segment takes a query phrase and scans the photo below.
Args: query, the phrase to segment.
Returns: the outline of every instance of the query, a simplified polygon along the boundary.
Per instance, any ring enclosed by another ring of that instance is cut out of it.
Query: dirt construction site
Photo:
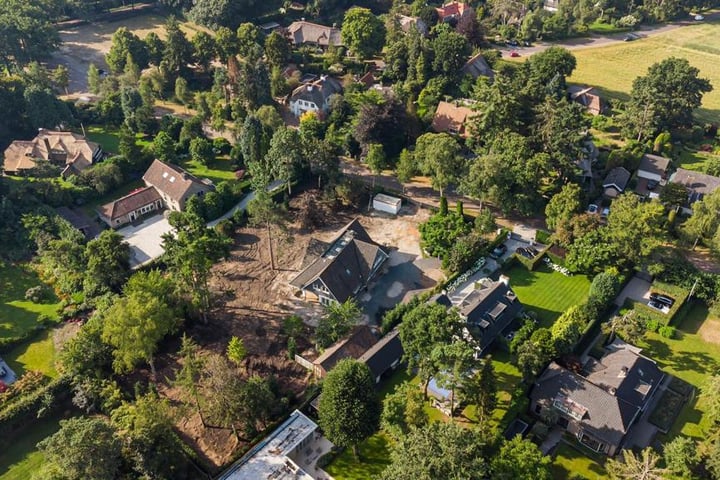
[[[297,363],[288,358],[287,337],[282,330],[283,320],[293,314],[300,315],[307,324],[305,332],[296,339],[298,353],[312,348],[312,326],[322,313],[321,306],[302,302],[288,283],[300,270],[307,247],[312,238],[326,242],[336,236],[338,231],[354,218],[358,218],[374,240],[392,252],[397,252],[403,258],[420,258],[418,224],[427,219],[429,211],[403,206],[403,212],[396,218],[351,210],[338,210],[314,201],[319,195],[315,190],[296,196],[290,203],[288,224],[282,229],[275,227],[271,229],[275,268],[271,268],[268,229],[248,226],[236,230],[230,257],[213,268],[212,286],[218,299],[207,325],[194,325],[191,334],[206,352],[224,353],[231,335],[242,339],[247,350],[246,375],[274,376],[283,395],[300,397],[310,381],[309,372]],[[231,460],[240,443],[229,429],[203,427],[197,414],[188,414],[178,426],[184,438],[209,463],[218,467]],[[439,269],[429,269],[422,283],[423,288],[434,285],[441,275]],[[169,388],[164,392],[172,398],[176,394]],[[396,303],[403,297],[397,296]]]

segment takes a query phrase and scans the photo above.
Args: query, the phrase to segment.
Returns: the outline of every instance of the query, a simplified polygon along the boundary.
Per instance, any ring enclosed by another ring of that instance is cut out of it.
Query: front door
[[[131,222],[135,220],[136,218],[135,212],[132,212],[129,214],[129,218]]]

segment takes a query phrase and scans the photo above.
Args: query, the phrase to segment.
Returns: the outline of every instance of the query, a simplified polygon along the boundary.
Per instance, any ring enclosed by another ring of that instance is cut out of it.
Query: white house
[[[308,111],[316,112],[319,114],[324,114],[328,112],[331,95],[342,94],[342,86],[339,81],[323,74],[318,80],[304,84],[296,88],[292,93],[289,100],[290,111],[297,117]]]
[[[399,213],[401,206],[401,199],[380,193],[373,198],[373,209],[376,210],[396,215]]]

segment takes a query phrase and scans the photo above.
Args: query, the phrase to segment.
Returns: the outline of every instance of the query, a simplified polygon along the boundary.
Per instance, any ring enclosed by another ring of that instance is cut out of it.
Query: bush
[[[34,303],[43,303],[50,300],[50,290],[47,286],[43,285],[37,285],[26,290],[25,295],[25,299],[33,302]]]
[[[659,331],[662,325],[658,320],[654,319],[649,319],[646,323],[646,327],[647,331],[652,331],[650,332],[656,333]]]
[[[596,129],[601,131],[605,131],[612,126],[612,120],[608,117],[604,115],[597,115],[592,118],[592,127]]]
[[[672,339],[675,337],[676,331],[675,327],[669,326],[664,326],[659,328],[658,333],[663,337],[668,339]]]
[[[472,265],[478,258],[487,254],[488,248],[488,242],[477,233],[470,233],[470,234],[457,238],[451,247],[447,255],[443,260],[442,265],[445,270],[451,272],[463,272],[472,266]]]

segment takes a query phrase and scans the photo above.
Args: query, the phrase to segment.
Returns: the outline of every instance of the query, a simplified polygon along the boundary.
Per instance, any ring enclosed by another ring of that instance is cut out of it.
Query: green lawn
[[[703,97],[703,107],[698,112],[698,116],[705,122],[720,122],[720,43],[720,23],[703,22],[695,25],[682,27],[653,37],[643,38],[630,42],[623,42],[604,47],[580,49],[573,52],[577,60],[577,68],[568,80],[572,83],[585,84],[597,87],[609,97],[627,101],[634,79],[647,73],[648,66],[671,56],[686,58],[691,64],[699,69],[702,77],[709,78],[715,89]]]
[[[57,309],[59,305],[58,299],[51,293],[53,298],[49,303],[37,304],[25,299],[25,293],[27,289],[42,284],[35,273],[26,266],[17,266],[5,265],[0,267],[0,338],[16,337],[23,334],[38,325],[38,319],[39,315],[45,315],[53,319],[57,319]]]
[[[119,144],[118,129],[113,127],[98,125],[86,127],[86,136],[92,141],[99,143],[104,151],[113,154],[118,154]],[[136,134],[137,145],[144,146],[150,145],[151,139],[146,138],[141,134]]]
[[[598,462],[590,458],[591,452],[584,452],[579,445],[571,445],[563,441],[561,441],[556,450],[555,454],[556,456],[552,465],[553,478],[558,479],[568,479],[575,474],[579,474],[590,480],[597,480],[607,478],[607,475],[602,465]]]
[[[208,178],[216,184],[222,181],[231,180],[235,180],[235,170],[231,168],[233,164],[228,157],[216,158],[211,164],[207,166],[193,160],[188,159],[180,162],[180,165],[189,172],[199,178]]]
[[[2,356],[19,377],[27,371],[39,371],[52,378],[58,377],[58,373],[55,367],[55,349],[52,330],[44,330],[39,336],[29,343],[25,343],[17,346]]]
[[[644,354],[655,360],[664,371],[678,377],[699,389],[710,376],[720,371],[720,345],[716,343],[710,343],[702,338],[699,330],[705,322],[713,322],[712,330],[720,330],[720,320],[711,316],[704,305],[696,303],[692,307],[678,328],[676,339],[667,339],[649,331],[644,342]],[[685,406],[667,437],[668,440],[679,434],[702,439],[709,425],[707,419],[703,417],[705,406],[703,401],[698,399],[696,394],[695,398]]]
[[[384,434],[379,432],[369,438],[360,444],[360,463],[355,458],[351,449],[347,449],[332,462],[325,470],[329,474],[338,480],[362,480],[378,478],[386,467],[390,464],[389,453],[389,438]]]
[[[20,432],[9,442],[0,441],[0,449],[2,453],[0,457],[0,480],[27,480],[39,469],[43,462],[43,454],[37,450],[36,444],[59,430],[59,417],[40,420]]]
[[[550,327],[561,314],[570,307],[584,301],[587,297],[590,285],[590,280],[587,276],[581,275],[566,276],[550,269],[544,265],[539,266],[537,270],[531,272],[521,265],[516,265],[502,272],[510,278],[510,285],[524,306],[537,313],[541,327]]]
[[[690,150],[683,148],[680,152],[678,162],[678,167],[681,167],[690,170],[706,172],[706,165],[709,160],[719,156],[709,152]]]

